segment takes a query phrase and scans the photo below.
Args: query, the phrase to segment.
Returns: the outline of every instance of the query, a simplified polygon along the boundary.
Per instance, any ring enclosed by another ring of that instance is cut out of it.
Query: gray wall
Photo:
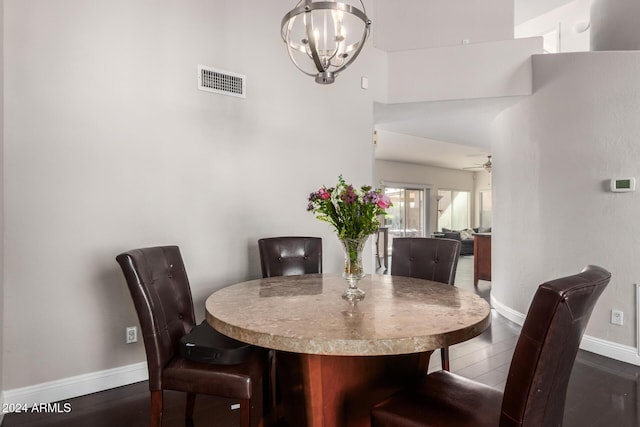
[[[591,0],[591,27],[590,34],[591,50],[597,51],[610,50],[640,50],[640,3],[636,0]]]
[[[514,32],[514,9],[513,0],[490,0],[476,1],[454,0],[393,0],[374,0],[378,19],[374,23],[377,28],[373,40],[376,47],[386,51],[396,51],[460,45],[464,39],[471,44],[512,39]]]
[[[0,0],[0,243],[0,281],[0,390],[4,390],[3,361],[3,356],[4,328],[5,324],[4,319],[5,307],[4,300],[4,278],[5,274],[4,261],[4,210],[4,158],[3,154],[4,150],[4,53],[3,49],[4,43],[4,0]],[[0,423],[2,418],[0,414]]]
[[[612,271],[613,279],[596,306],[585,334],[610,342],[615,351],[628,352],[637,364],[636,342],[635,285],[640,279],[640,268],[637,261],[640,255],[640,193],[611,193],[606,187],[610,178],[640,177],[640,82],[636,76],[640,65],[640,52],[594,52],[534,56],[534,93],[506,112],[496,124],[497,136],[492,153],[502,161],[493,171],[494,208],[492,297],[508,307],[525,314],[538,283],[577,272],[588,264],[598,264]],[[625,326],[610,325],[610,309],[624,310]]]
[[[203,301],[212,291],[233,282],[260,276],[256,239],[267,236],[300,234],[324,236],[325,272],[338,271],[342,258],[338,242],[328,226],[306,212],[307,196],[323,184],[332,185],[340,174],[357,185],[373,183],[372,124],[373,101],[385,85],[385,61],[369,44],[353,66],[331,86],[320,86],[297,70],[289,61],[278,30],[281,18],[295,4],[288,0],[261,2],[216,1],[160,2],[117,0],[5,0],[4,40],[5,52],[5,232],[3,387],[7,390],[145,361],[143,344],[124,345],[124,327],[138,322],[115,257],[121,250],[152,245],[178,244],[182,249],[199,317],[203,317]],[[247,75],[247,100],[212,94],[196,90],[198,63]],[[370,90],[360,89],[360,76],[369,76]]]

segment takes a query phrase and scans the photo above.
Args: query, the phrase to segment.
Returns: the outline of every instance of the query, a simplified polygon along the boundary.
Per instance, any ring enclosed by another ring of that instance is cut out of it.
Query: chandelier
[[[317,83],[328,84],[335,82],[335,77],[354,61],[362,49],[369,34],[371,21],[367,17],[363,2],[359,0],[361,9],[344,2],[333,0],[326,1],[300,0],[295,7],[284,16],[281,25],[281,33],[283,40],[286,44],[290,59],[299,70],[310,76],[314,76]]]

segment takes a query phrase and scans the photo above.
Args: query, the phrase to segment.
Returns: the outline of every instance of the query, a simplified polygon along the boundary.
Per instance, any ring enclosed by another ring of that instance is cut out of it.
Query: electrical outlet
[[[137,342],[137,327],[133,326],[135,327],[127,327],[126,330],[126,343],[128,344]]]
[[[611,323],[615,325],[619,325],[622,326],[623,324],[623,312],[620,310],[612,310],[611,313]]]

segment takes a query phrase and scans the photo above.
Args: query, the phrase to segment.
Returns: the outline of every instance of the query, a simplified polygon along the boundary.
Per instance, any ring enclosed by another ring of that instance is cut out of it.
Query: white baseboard
[[[148,380],[148,374],[146,361],[134,364],[87,374],[76,376],[16,389],[5,390],[0,398],[3,404],[26,404],[30,405],[42,403],[50,403],[97,392],[138,382]]]
[[[630,364],[640,366],[640,358],[635,347],[628,346],[585,335],[582,340],[580,347],[581,349]]]
[[[499,314],[511,321],[521,326],[523,325],[526,316],[523,314],[505,305],[498,300],[491,294],[490,301],[491,307],[495,309]]]
[[[594,337],[588,335],[584,335],[580,345],[581,349],[613,359],[635,365],[640,366],[640,357],[636,348],[604,340]],[[501,315],[511,321],[521,326],[524,322],[526,315],[518,312],[506,306],[491,295],[491,306]]]

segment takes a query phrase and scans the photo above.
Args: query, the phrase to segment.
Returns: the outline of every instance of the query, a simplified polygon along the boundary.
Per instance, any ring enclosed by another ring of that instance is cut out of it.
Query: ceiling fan
[[[481,164],[479,164],[476,166],[463,168],[464,170],[483,169],[487,171],[489,173],[491,173],[492,169],[492,160],[491,162],[492,156],[488,154],[487,159],[488,159],[485,163]]]

